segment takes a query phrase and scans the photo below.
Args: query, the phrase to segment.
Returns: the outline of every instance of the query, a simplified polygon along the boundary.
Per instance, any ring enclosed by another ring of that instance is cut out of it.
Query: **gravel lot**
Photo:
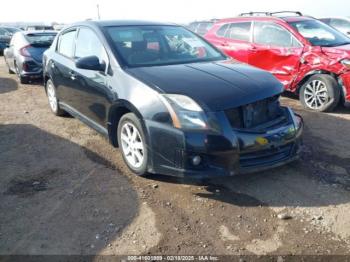
[[[281,99],[303,116],[306,124],[302,159],[284,167],[265,172],[242,176],[201,181],[179,179],[155,175],[148,178],[140,178],[131,174],[124,165],[119,151],[111,146],[106,139],[74,118],[69,117],[59,118],[50,113],[43,87],[39,84],[20,85],[16,77],[8,74],[2,56],[0,59],[0,254],[132,254],[251,255],[276,254],[280,255],[299,254],[350,254],[350,109],[339,108],[334,114],[314,113],[302,110],[295,98],[285,97]]]

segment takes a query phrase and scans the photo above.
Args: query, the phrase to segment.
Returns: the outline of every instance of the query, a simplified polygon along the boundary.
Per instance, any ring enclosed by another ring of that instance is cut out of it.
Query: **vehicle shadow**
[[[0,125],[0,248],[0,255],[36,255],[69,254],[82,255],[97,254],[106,248],[110,241],[117,238],[134,219],[138,215],[139,209],[138,197],[129,180],[114,169],[114,165],[88,149],[58,136],[49,133],[32,125],[19,124]],[[86,154],[92,158],[99,161],[91,161]]]
[[[298,95],[297,95],[294,93],[292,93],[287,91],[282,94],[282,103],[287,105],[288,106],[292,107],[297,110],[304,110],[300,103]],[[338,103],[340,104],[331,112],[329,113],[334,114],[350,114],[350,108],[345,107],[342,103]],[[324,113],[322,114],[326,114],[328,113]]]
[[[262,172],[231,177],[200,180],[167,177],[158,175],[151,176],[152,179],[168,183],[196,185],[204,187],[207,192],[195,193],[196,196],[245,207],[268,205],[272,207],[317,207],[350,203],[350,141],[347,136],[350,129],[350,121],[333,115],[297,110],[303,116],[305,123],[303,152],[300,160],[285,166]]]
[[[2,94],[14,91],[18,89],[18,85],[16,81],[10,78],[2,78],[0,77],[1,86],[0,87],[0,94]]]

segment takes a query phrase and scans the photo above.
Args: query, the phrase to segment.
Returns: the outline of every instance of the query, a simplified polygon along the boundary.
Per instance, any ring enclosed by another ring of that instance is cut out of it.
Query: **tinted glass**
[[[70,31],[61,35],[59,41],[58,52],[68,57],[73,57],[73,52],[75,36],[76,31],[74,30],[75,31]]]
[[[0,29],[0,36],[4,36],[8,34],[8,33],[5,29],[1,28]]]
[[[76,43],[75,57],[78,58],[90,56],[96,56],[100,59],[101,63],[102,61],[106,62],[106,53],[104,48],[102,44],[95,33],[91,30],[87,28],[81,28],[79,31]]]
[[[331,25],[337,27],[345,27],[350,28],[350,22],[346,20],[340,19],[332,19],[331,21]]]
[[[344,45],[350,43],[350,39],[340,32],[324,23],[320,21],[316,20],[305,20],[303,21],[290,22],[290,26],[291,25],[304,37],[314,46],[322,46],[327,47]]]
[[[163,65],[210,61],[221,60],[227,58],[205,41],[194,34],[190,31],[178,26],[133,26],[131,27],[108,27],[107,31],[113,42],[113,44],[119,55],[128,66],[142,66]]]
[[[16,29],[18,28],[6,27],[6,30],[12,33],[14,33],[20,31],[22,30]]]
[[[301,46],[297,41],[293,35],[288,31],[282,27],[276,24],[267,22],[255,22],[254,27],[254,41],[255,43],[264,45],[280,47],[299,47]]]
[[[228,38],[236,40],[249,41],[250,39],[250,34],[251,22],[245,22],[241,23],[232,23],[227,31],[226,30],[225,37]]]
[[[32,33],[34,34],[29,34],[25,35],[26,40],[33,46],[50,46],[52,43],[56,35],[55,33],[50,34],[46,33]]]
[[[201,22],[195,32],[201,35],[205,35],[211,28],[213,25],[213,23],[209,22],[202,22],[202,24]]]
[[[222,26],[221,26],[219,30],[217,31],[217,35],[223,37],[225,37],[225,35],[228,30],[230,26],[230,24],[226,24]]]

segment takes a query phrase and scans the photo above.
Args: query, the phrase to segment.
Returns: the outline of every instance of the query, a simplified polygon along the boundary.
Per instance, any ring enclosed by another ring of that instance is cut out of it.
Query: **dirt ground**
[[[8,74],[2,56],[0,59],[0,255],[22,254],[107,255],[129,254],[198,255],[208,254],[217,255],[350,255],[350,109],[339,108],[335,113],[330,114],[309,112],[301,109],[297,100],[289,97],[282,98],[283,103],[292,107],[303,116],[306,124],[302,159],[289,165],[265,172],[229,178],[212,179],[203,181],[180,179],[157,175],[141,178],[131,174],[124,164],[118,150],[109,145],[108,141],[93,130],[71,117],[55,117],[50,111],[43,88],[40,84],[20,85],[15,76]],[[281,219],[280,215],[288,215],[291,219]]]

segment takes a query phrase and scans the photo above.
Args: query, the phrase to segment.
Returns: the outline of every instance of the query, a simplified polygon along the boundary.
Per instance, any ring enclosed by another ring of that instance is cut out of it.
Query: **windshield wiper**
[[[330,44],[326,45],[322,45],[322,47],[334,47],[346,45],[350,44],[350,42],[341,42],[343,43]]]

